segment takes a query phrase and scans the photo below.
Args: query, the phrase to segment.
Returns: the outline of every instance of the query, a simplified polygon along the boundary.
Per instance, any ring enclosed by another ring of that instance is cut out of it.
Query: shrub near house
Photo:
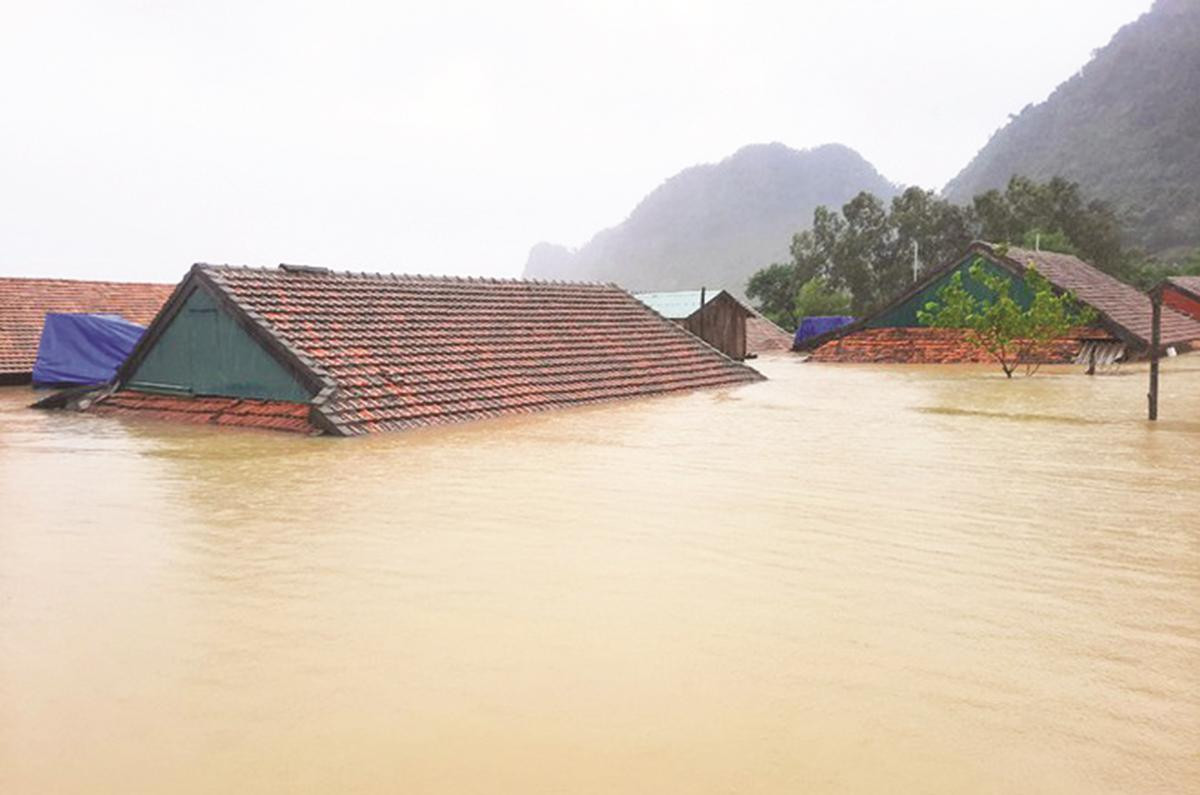
[[[1028,374],[1034,372],[1038,364],[1047,358],[1047,347],[1054,341],[1065,337],[1075,328],[1088,325],[1097,317],[1093,309],[1081,307],[1070,292],[1056,294],[1050,282],[1031,265],[1025,271],[1023,282],[1030,299],[1023,305],[1013,298],[1013,280],[1010,276],[989,271],[981,258],[976,258],[968,268],[970,277],[991,295],[982,297],[964,287],[962,271],[956,271],[938,293],[938,300],[929,302],[916,314],[923,326],[964,330],[967,343],[985,352],[999,363],[1006,376],[1010,378],[1019,364],[1029,364]]]
[[[953,323],[948,313],[940,327],[921,323],[920,313],[930,313],[929,303],[942,307],[941,292],[957,283],[975,298],[977,314],[986,299],[994,305],[998,296],[970,272],[974,270],[1008,280],[1006,289],[1013,305],[1003,302],[991,310],[993,315],[1036,307],[1035,315],[1040,322],[1066,306],[1048,300],[1036,301],[1039,279],[1049,283],[1049,297],[1071,293],[1081,307],[1090,308],[1095,314],[1088,324],[1075,327],[1026,351],[1023,358],[1046,362],[1070,362],[1091,351],[1107,361],[1144,357],[1148,353],[1151,333],[1151,303],[1148,296],[1072,255],[974,243],[964,252],[899,293],[878,310],[846,326],[801,342],[800,347],[811,352],[813,362],[936,363],[997,362],[996,357],[972,342],[967,317],[972,313],[964,309]],[[1162,317],[1162,344],[1184,351],[1200,338],[1200,322],[1165,306]],[[1029,333],[1017,330],[1004,336],[1022,339]]]

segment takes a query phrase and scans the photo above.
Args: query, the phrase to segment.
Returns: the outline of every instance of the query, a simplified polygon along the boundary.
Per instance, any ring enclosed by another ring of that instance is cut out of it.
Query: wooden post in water
[[[1159,356],[1159,352],[1161,336],[1161,291],[1157,289],[1151,293],[1152,309],[1152,327],[1150,361],[1150,378],[1148,398],[1149,404],[1149,420],[1156,421],[1158,414]]]

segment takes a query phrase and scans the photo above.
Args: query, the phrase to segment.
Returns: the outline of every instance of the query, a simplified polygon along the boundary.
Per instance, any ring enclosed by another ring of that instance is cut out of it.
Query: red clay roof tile
[[[1053,284],[1063,290],[1069,290],[1082,302],[1090,306],[1137,338],[1142,345],[1148,345],[1151,335],[1152,306],[1149,296],[1072,255],[1010,247],[1006,254],[1007,258],[1023,266],[1031,264]],[[1200,339],[1200,322],[1168,308],[1162,312],[1162,344],[1167,345],[1186,343]]]
[[[181,422],[279,430],[303,433],[314,433],[318,430],[309,422],[310,406],[306,404],[221,397],[179,397],[147,393],[130,390],[122,390],[93,405],[91,411],[102,414],[135,416]]]
[[[793,344],[792,336],[757,312],[746,319],[747,350],[752,353],[762,353],[784,351],[790,351]]]
[[[655,314],[631,295],[612,285],[311,272],[201,265],[193,270],[299,359],[333,395],[327,401],[318,396],[313,402],[331,427],[346,435],[408,428],[705,387],[741,384],[763,378],[756,371],[722,356],[683,329]]]
[[[1171,276],[1165,281],[1180,287],[1197,295],[1200,295],[1200,276]]]
[[[1167,308],[1183,314],[1200,322],[1200,277],[1170,277],[1160,286],[1164,313]],[[1196,345],[1200,345],[1199,339]]]

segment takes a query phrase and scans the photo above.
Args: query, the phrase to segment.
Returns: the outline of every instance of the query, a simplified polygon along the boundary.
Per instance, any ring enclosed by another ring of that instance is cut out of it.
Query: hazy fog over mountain
[[[578,251],[542,242],[532,249],[524,273],[525,277],[613,281],[635,290],[696,288],[704,285],[742,291],[748,276],[766,263],[786,259],[791,235],[810,224],[813,210],[821,204],[839,206],[864,189],[888,198],[896,189],[855,151],[840,145],[828,145],[800,152],[775,143],[747,146],[719,163],[693,166],[668,179],[644,198],[623,223],[600,232]]]
[[[830,141],[850,146],[894,182],[937,188],[960,169],[1014,109],[1044,98],[1120,28],[1150,7],[1150,0],[1014,0],[1000,5],[945,0],[809,2],[463,2],[415,4],[360,0],[337,3],[230,0],[199,2],[49,0],[6,4],[0,27],[0,273],[176,280],[194,260],[271,265],[284,260],[358,269],[516,276],[536,240],[578,247],[623,219],[656,184],[695,164],[717,162],[751,142],[779,141],[800,150]]]
[[[1028,106],[993,136],[979,154],[946,186],[946,197],[963,203],[986,189],[1003,187],[1014,173],[1042,180],[1058,175],[1080,183],[1091,196],[1111,202],[1124,217],[1129,238],[1151,251],[1200,245],[1200,0],[1158,0],[1151,11],[1120,30],[1079,72],[1058,87],[1046,102]]]

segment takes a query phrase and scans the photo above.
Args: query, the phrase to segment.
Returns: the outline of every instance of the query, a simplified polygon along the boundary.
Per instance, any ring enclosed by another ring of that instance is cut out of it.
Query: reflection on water
[[[340,441],[23,410],[27,389],[0,390],[0,792],[964,792],[1186,792],[1200,781],[1200,367],[1185,358],[1165,364],[1161,423],[1143,422],[1145,373],[1091,379],[1061,369],[1010,382],[984,368],[872,368],[808,365],[786,358],[760,362],[773,380],[728,392],[709,392],[399,435]]]

